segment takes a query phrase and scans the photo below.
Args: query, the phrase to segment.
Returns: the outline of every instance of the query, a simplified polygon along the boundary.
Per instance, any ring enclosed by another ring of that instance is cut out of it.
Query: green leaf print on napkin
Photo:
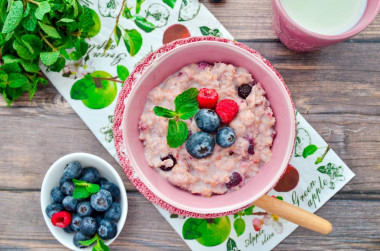
[[[136,55],[140,49],[142,45],[143,41],[143,39],[140,33],[135,29],[130,30],[126,29],[124,35],[123,40],[124,38],[124,42],[129,53],[132,57]]]
[[[305,147],[311,144],[311,138],[308,132],[308,131],[303,128],[298,128],[297,131],[296,140],[295,144],[294,155],[295,157],[299,157],[302,156],[303,151]]]
[[[236,242],[231,238],[229,238],[227,242],[227,251],[240,251],[237,247]]]
[[[244,220],[241,218],[239,218],[234,221],[234,228],[238,237],[244,233],[246,225]]]
[[[137,26],[141,29],[148,33],[154,30],[155,28],[155,26],[151,23],[147,21],[144,17],[139,16],[135,16],[135,21],[134,21]]]
[[[217,37],[222,37],[222,33],[218,30],[220,29],[210,29],[210,28],[206,26],[203,26],[199,27],[202,34],[202,35],[207,36],[209,35]]]
[[[311,155],[315,153],[318,149],[318,147],[312,144],[310,145],[308,145],[304,150],[302,154],[303,157],[306,158]]]
[[[176,1],[177,0],[162,0],[163,2],[173,9],[175,5]]]
[[[129,74],[129,72],[127,68],[125,66],[121,65],[117,65],[117,74],[120,80],[124,81],[128,78]]]
[[[104,17],[108,17],[115,18],[117,17],[120,10],[119,3],[117,0],[98,0],[98,5],[99,13]]]

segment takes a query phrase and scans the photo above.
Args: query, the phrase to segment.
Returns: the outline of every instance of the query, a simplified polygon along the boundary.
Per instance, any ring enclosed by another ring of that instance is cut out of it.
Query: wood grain
[[[323,237],[311,231],[299,228],[279,245],[275,250],[305,250],[305,244],[308,244],[307,250],[320,250],[321,246],[344,250],[358,248],[368,250],[380,250],[380,241],[378,235],[380,228],[380,195],[367,201],[357,200],[340,200],[332,199],[316,213],[332,222],[334,228],[331,234]],[[22,209],[22,216],[19,210],[11,210],[6,206],[0,207],[0,214],[8,217],[0,217],[0,223],[2,230],[0,237],[0,246],[2,250],[26,249],[40,250],[45,249],[63,250],[61,245],[50,233],[42,217],[39,199],[39,192],[18,192],[0,191],[0,204],[5,205],[12,205],[12,207]],[[153,206],[150,202],[137,192],[129,192],[128,197],[129,209],[126,224],[117,240],[111,246],[111,250],[157,250],[157,248],[169,250],[188,250],[187,246]],[[310,245],[317,242],[321,245]]]
[[[231,33],[236,39],[244,42],[270,60],[284,78],[292,94],[296,107],[353,171],[357,176],[316,213],[332,222],[334,229],[330,235],[322,236],[307,230],[299,228],[279,245],[275,250],[329,250],[333,249],[348,250],[356,249],[365,250],[380,250],[380,168],[380,16],[370,26],[358,35],[343,43],[311,53],[296,53],[288,50],[277,39],[271,27],[271,1],[249,0],[225,0],[220,3],[203,2]],[[39,201],[39,192],[45,172],[56,159],[71,152],[88,152],[100,156],[113,165],[121,176],[128,192],[130,210],[126,225],[120,236],[112,246],[112,250],[188,250],[187,246],[152,205],[134,188],[114,159],[107,152],[59,93],[51,85],[40,87],[33,102],[29,102],[28,97],[24,96],[10,108],[4,108],[5,103],[0,97],[0,173],[0,216],[0,223],[2,230],[0,236],[0,250],[63,250],[62,246],[54,239],[43,221]]]
[[[219,3],[215,3],[211,0],[207,1],[203,1],[204,5],[210,10],[233,36],[238,40],[273,40],[277,38],[272,28],[272,9],[271,0],[267,0],[263,1],[259,0],[224,0]],[[353,40],[364,39],[374,39],[379,40],[380,30],[380,16],[378,15],[374,22],[359,34],[352,38]]]

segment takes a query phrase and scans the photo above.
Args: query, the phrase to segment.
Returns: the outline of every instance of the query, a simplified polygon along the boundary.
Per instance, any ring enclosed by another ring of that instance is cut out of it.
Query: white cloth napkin
[[[133,55],[132,48],[127,49],[122,37],[118,46],[114,42],[107,52],[103,54],[106,43],[115,26],[116,18],[122,4],[122,0],[82,0],[82,3],[87,5],[98,13],[101,21],[100,33],[89,41],[90,46],[88,54],[89,59],[76,62],[68,62],[62,73],[43,71],[52,83],[82,119],[112,156],[117,157],[112,136],[113,113],[117,98],[113,100],[111,104],[101,109],[90,109],[80,100],[71,99],[70,92],[75,82],[88,73],[99,71],[107,72],[112,77],[117,76],[117,65],[123,65],[131,72],[136,64],[148,53],[162,46],[164,33],[176,33],[167,29],[174,24],[180,24],[183,29],[175,30],[184,36],[189,35],[194,36],[211,35],[234,39],[231,35],[209,11],[196,0],[179,0],[127,1],[131,16],[135,16],[138,8],[137,3],[141,3],[138,17],[127,18],[121,15],[119,19],[119,27],[128,34],[124,40],[129,41],[135,49],[141,44],[141,48]],[[297,173],[299,180],[294,189],[286,192],[278,192],[291,189],[284,187],[270,191],[269,194],[312,212],[316,211],[349,181],[355,175],[331,149],[327,150],[327,144],[321,137],[305,120],[298,112],[297,119],[298,125],[296,146],[287,177],[297,181]],[[218,222],[207,222],[208,231],[215,231],[220,238],[212,243],[206,240],[210,232],[204,233],[196,239],[184,240],[192,250],[271,250],[297,228],[297,225],[278,218],[277,216],[268,214],[256,206],[252,211],[247,210],[239,214],[226,217]],[[183,239],[183,229],[191,226],[191,219],[176,216],[163,209],[156,206],[159,211]],[[112,96],[113,91],[119,93],[122,87],[120,83],[111,84],[110,93],[104,95]],[[317,158],[325,155],[319,164],[315,164]],[[204,246],[211,244],[216,245],[211,247]]]

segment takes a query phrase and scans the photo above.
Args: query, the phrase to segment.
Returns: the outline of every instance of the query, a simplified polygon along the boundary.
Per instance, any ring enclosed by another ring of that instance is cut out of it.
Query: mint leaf
[[[109,249],[104,243],[102,240],[103,239],[98,238],[98,247],[97,251],[109,251]],[[100,246],[100,250],[99,248]]]
[[[25,71],[35,73],[40,71],[40,69],[38,63],[39,62],[24,60],[25,59],[20,59],[20,62]]]
[[[176,1],[177,0],[162,0],[163,2],[173,9],[175,5]]]
[[[74,19],[68,18],[61,18],[61,19],[56,22],[59,23],[70,23],[76,21]]]
[[[73,184],[76,186],[86,186],[87,182],[85,181],[74,179],[72,179]]]
[[[28,31],[34,31],[36,28],[37,23],[37,19],[34,14],[35,12],[35,10],[33,9],[31,9],[29,14],[25,17],[23,18],[21,23],[22,23],[23,28],[27,30]],[[29,7],[29,2],[28,5]]]
[[[190,88],[182,93],[176,97],[174,101],[175,105],[175,110],[178,112],[181,107],[190,103],[196,105],[194,104],[198,105],[197,98],[198,93],[198,89],[196,88]]]
[[[244,220],[241,218],[237,218],[234,222],[234,228],[238,237],[244,233],[246,225]]]
[[[27,60],[31,60],[35,59],[37,55],[34,54],[30,52],[28,48],[22,43],[18,40],[14,40],[12,46],[17,53],[20,57]]]
[[[56,72],[60,72],[65,66],[66,62],[65,58],[61,57],[59,57],[57,61],[52,65],[49,68],[50,71]]]
[[[127,68],[125,66],[121,65],[117,65],[117,74],[120,80],[124,81],[128,78],[129,74],[129,72]]]
[[[75,42],[75,47],[76,51],[80,53],[81,55],[80,57],[84,56],[87,52],[88,48],[88,46],[87,42],[84,41],[84,39],[80,39]]]
[[[54,27],[43,23],[39,21],[38,22],[38,23],[42,30],[48,35],[53,38],[61,38],[61,37],[57,31]]]
[[[198,109],[198,103],[187,103],[189,104],[182,105],[177,112],[177,116],[183,120],[185,120],[189,119],[195,115],[197,113]]]
[[[148,33],[154,30],[155,28],[155,26],[151,23],[147,21],[144,17],[139,16],[135,16],[135,21],[134,21],[137,26],[141,29]]]
[[[86,186],[86,190],[90,193],[94,194],[99,192],[100,188],[100,186],[96,184],[94,184],[88,183],[87,188]]]
[[[167,144],[172,148],[176,148],[180,146],[187,140],[188,136],[188,129],[186,123],[182,121],[177,121],[173,119],[170,119],[169,122],[167,134]]]
[[[304,148],[302,155],[305,159],[306,158],[311,155],[315,153],[318,149],[319,148],[315,145],[311,144]]]
[[[60,54],[59,51],[54,51],[56,52],[43,52],[40,54],[40,58],[44,65],[49,66],[53,64],[57,61]]]
[[[94,242],[98,240],[98,238],[99,238],[97,234],[92,238],[93,239],[83,241],[79,241],[80,244],[84,246],[89,246],[94,243]]]
[[[89,197],[91,194],[91,193],[87,191],[86,187],[80,186],[76,186],[73,193],[73,198],[76,199],[80,199]]]
[[[9,74],[10,73],[14,73],[21,72],[21,68],[19,67],[18,63],[14,62],[15,63],[6,63],[1,66],[2,70],[7,73]]]
[[[44,1],[40,2],[39,6],[36,11],[35,14],[35,15],[38,20],[42,20],[45,14],[49,12],[50,12],[51,8],[49,2],[47,1]]]
[[[9,4],[12,3],[8,14],[4,22],[3,28],[2,29],[2,33],[8,33],[16,29],[16,28],[19,24],[21,21],[23,14],[23,2],[21,1],[8,1]]]
[[[153,110],[156,115],[159,116],[165,117],[168,118],[172,118],[176,116],[176,113],[173,111],[159,106],[155,106]]]
[[[1,70],[0,71],[0,86],[1,88],[5,88],[7,84],[8,80],[8,74],[5,72]]]
[[[5,54],[2,58],[3,62],[6,63],[15,63],[20,62],[20,58],[15,57],[14,55],[8,54],[6,56]]]
[[[135,56],[139,51],[142,45],[143,41],[143,39],[141,35],[138,31],[134,29],[130,30],[126,29],[124,35],[123,39],[128,52],[129,52],[130,56]]]
[[[202,236],[202,234],[206,231],[207,227],[207,221],[204,219],[188,218],[185,222],[182,229],[182,234],[183,238],[187,240],[191,240],[196,239]]]
[[[24,86],[29,84],[29,82],[28,78],[24,75],[20,73],[10,73],[8,76],[9,87],[14,88],[16,88]]]

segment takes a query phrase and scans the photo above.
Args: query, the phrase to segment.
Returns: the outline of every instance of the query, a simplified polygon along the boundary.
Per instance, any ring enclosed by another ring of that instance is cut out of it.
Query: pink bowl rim
[[[234,214],[252,205],[251,203],[233,210],[214,213],[205,213],[193,212],[176,207],[168,203],[159,197],[142,182],[134,170],[127,154],[127,150],[124,141],[124,137],[122,128],[122,124],[124,117],[124,113],[127,102],[125,101],[131,93],[135,85],[146,70],[159,58],[179,46],[202,41],[210,41],[223,43],[235,46],[251,54],[267,66],[273,72],[285,89],[291,103],[292,111],[292,121],[294,121],[294,140],[288,152],[288,157],[285,159],[288,164],[292,156],[294,146],[296,131],[296,124],[295,107],[290,92],[281,75],[277,72],[269,61],[256,51],[241,43],[227,39],[210,36],[204,36],[200,37],[193,37],[176,40],[161,47],[155,51],[149,54],[139,62],[127,79],[118,97],[117,103],[115,108],[113,129],[115,146],[120,163],[127,176],[138,191],[153,203],[172,213],[189,217],[198,218],[214,218]],[[287,165],[285,165],[279,178],[271,185],[267,191],[262,191],[260,196],[265,194],[275,186],[281,178],[287,167]]]
[[[326,35],[314,32],[307,29],[303,27],[294,21],[293,20],[287,13],[283,7],[281,3],[281,0],[273,0],[272,2],[274,3],[283,16],[285,16],[287,21],[300,30],[305,33],[311,36],[330,41],[339,40],[344,40],[353,36],[357,34],[363,30],[367,27],[373,22],[380,10],[380,0],[377,0],[377,4],[375,12],[376,14],[367,19],[364,23],[360,25],[356,25],[351,29],[341,34],[335,35]],[[363,15],[362,18],[364,17]]]

